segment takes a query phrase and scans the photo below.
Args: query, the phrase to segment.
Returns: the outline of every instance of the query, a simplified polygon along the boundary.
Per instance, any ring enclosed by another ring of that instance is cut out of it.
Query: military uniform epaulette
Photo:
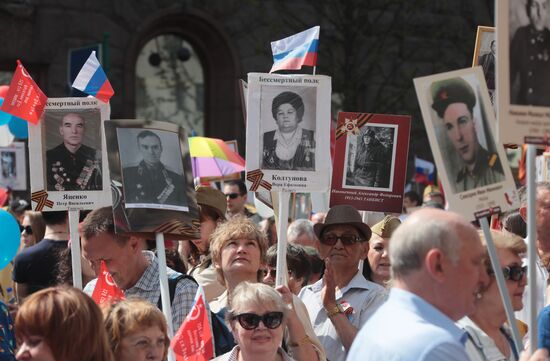
[[[483,171],[491,169],[496,172],[503,173],[501,164],[498,160],[498,153],[490,153],[486,151],[483,147],[479,146],[478,157],[481,161],[476,161],[475,167],[471,173],[465,165],[458,173],[456,179],[457,183],[462,181],[466,175],[476,176],[482,173]]]

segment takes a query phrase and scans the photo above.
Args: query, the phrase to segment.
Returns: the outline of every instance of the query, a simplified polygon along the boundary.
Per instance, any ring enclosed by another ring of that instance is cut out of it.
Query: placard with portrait
[[[93,98],[49,98],[40,122],[36,125],[29,124],[29,153],[31,181],[31,198],[33,202],[33,209],[39,211],[80,210],[94,209],[111,204],[111,194],[109,186],[109,175],[106,160],[106,148],[103,133],[103,122],[110,116],[110,106]]]
[[[493,135],[495,124],[495,119],[482,69],[478,67],[470,68],[414,79],[414,83],[429,141],[450,210],[460,213],[469,219],[480,217],[487,211],[506,211],[516,206],[516,189],[502,144],[495,142]]]
[[[330,175],[330,124],[331,78],[326,76],[300,75],[286,75],[251,73],[248,77],[248,82],[246,167],[248,186],[254,191],[261,187],[267,190],[299,192],[308,191],[328,191]]]
[[[405,184],[410,127],[411,116],[344,112],[339,112],[336,133],[336,140],[330,201],[330,206],[349,204],[360,210],[383,212],[392,212],[401,213],[402,209],[403,193]]]
[[[550,145],[550,76],[550,5],[548,0],[502,0],[496,2],[497,34],[498,82],[498,140],[504,144],[508,143],[521,144],[525,143]]]
[[[187,138],[183,129],[175,124],[155,121],[135,120],[111,120],[104,123],[107,142],[108,158],[113,196],[113,209],[117,233],[138,232],[163,233],[177,239],[193,239],[200,236],[199,229],[198,211],[193,184],[193,178]]]
[[[9,188],[15,191],[23,191],[27,190],[27,171],[26,150],[26,146],[24,142],[14,142],[6,147],[0,147],[0,187]]]

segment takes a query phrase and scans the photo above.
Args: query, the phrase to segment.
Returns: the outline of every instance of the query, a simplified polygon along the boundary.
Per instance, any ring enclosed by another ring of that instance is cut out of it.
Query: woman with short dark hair
[[[315,135],[313,130],[304,129],[300,124],[302,122],[305,110],[304,104],[302,98],[297,93],[286,91],[275,96],[272,102],[272,114],[278,129],[264,133],[263,138],[263,155],[262,168],[266,169],[315,171]]]

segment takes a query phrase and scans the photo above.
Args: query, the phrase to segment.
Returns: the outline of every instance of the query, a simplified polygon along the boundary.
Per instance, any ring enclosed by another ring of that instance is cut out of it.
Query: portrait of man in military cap
[[[48,191],[91,191],[103,189],[100,126],[100,115],[99,110],[45,111],[46,145],[50,147],[45,153],[46,182]]]
[[[478,104],[477,97],[473,87],[461,76],[433,82],[430,87],[432,102],[431,107],[436,113],[443,130],[438,134],[438,142],[450,182],[455,186],[454,192],[457,193],[500,182],[505,179],[501,161],[496,150],[494,141],[484,115],[485,109],[482,104]],[[482,142],[479,136],[482,132],[485,136]],[[479,108],[478,112],[473,111],[477,104]],[[477,119],[476,114],[480,114],[481,119]],[[454,164],[458,164],[455,170]]]
[[[528,0],[524,1],[510,2],[510,34],[511,38],[509,54],[510,84],[510,104],[521,105],[550,106],[550,62],[550,32],[548,25],[550,6],[550,0]],[[514,23],[514,19],[523,19],[528,18],[528,23]]]
[[[178,134],[161,130],[129,128],[118,128],[117,133],[122,170],[124,196],[126,208],[155,208],[181,210],[187,210],[187,203],[185,195],[185,181],[183,175],[183,165]]]

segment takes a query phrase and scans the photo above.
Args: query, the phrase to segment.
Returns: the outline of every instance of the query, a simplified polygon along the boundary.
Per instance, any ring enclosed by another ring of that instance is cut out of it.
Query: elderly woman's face
[[[126,335],[121,339],[119,347],[116,354],[116,359],[119,361],[162,361],[166,350],[166,338],[164,333],[158,325],[148,327],[144,327]]]
[[[297,127],[299,121],[297,115],[297,111],[292,105],[288,103],[284,103],[279,106],[276,113],[276,120],[278,127],[281,132],[288,133],[293,132]]]
[[[509,277],[506,280],[506,284],[511,302],[513,310],[516,311],[523,309],[523,295],[527,281],[527,275],[525,274],[518,280],[514,280]],[[501,268],[512,267],[522,267],[522,261],[520,257],[510,250],[507,249],[497,248],[497,252],[501,267]],[[484,293],[483,296],[479,302],[486,302],[490,305],[499,305],[499,307],[503,307],[501,301],[497,283],[495,277],[492,275],[490,285]]]
[[[275,354],[282,341],[283,336],[284,324],[282,323],[276,327],[271,329],[274,325],[267,322],[270,327],[266,327],[264,321],[260,321],[256,327],[252,329],[247,329],[254,325],[245,324],[246,328],[240,323],[247,320],[245,319],[240,321],[236,319],[231,321],[231,325],[234,337],[244,354],[258,355],[258,359],[262,359],[262,355]],[[255,305],[251,304],[236,308],[236,315],[248,313],[254,314],[259,316],[263,316],[271,312],[282,312],[273,305]]]

